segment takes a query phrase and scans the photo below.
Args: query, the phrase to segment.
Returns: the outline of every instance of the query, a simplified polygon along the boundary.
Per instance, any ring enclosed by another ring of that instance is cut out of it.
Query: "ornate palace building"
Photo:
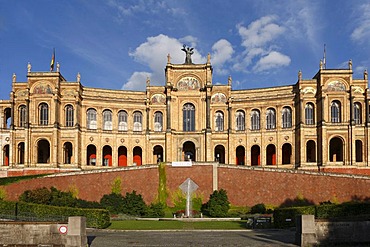
[[[89,88],[81,85],[79,74],[76,81],[66,81],[59,70],[48,72],[33,72],[29,64],[26,82],[18,82],[14,74],[10,99],[0,101],[1,116],[0,141],[2,156],[0,170],[13,169],[96,169],[104,167],[139,166],[164,161],[168,162],[188,160],[196,162],[218,162],[224,164],[248,166],[269,166],[286,168],[315,169],[319,167],[369,167],[369,99],[367,71],[361,79],[354,79],[351,60],[347,69],[327,69],[321,64],[318,73],[311,79],[303,79],[299,71],[298,80],[294,85],[258,89],[232,90],[231,76],[225,85],[214,85],[212,79],[212,67],[209,55],[206,64],[193,64],[187,51],[187,58],[184,64],[172,64],[169,56],[165,71],[165,86],[153,86],[146,82],[146,91],[132,91]]]

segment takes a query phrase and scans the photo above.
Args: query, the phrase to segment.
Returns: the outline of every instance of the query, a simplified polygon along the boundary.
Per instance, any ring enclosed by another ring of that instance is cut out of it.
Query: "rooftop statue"
[[[194,52],[193,49],[195,48],[186,47],[186,45],[183,45],[183,47],[184,48],[180,49],[186,53],[185,64],[192,64],[192,61],[191,56]]]

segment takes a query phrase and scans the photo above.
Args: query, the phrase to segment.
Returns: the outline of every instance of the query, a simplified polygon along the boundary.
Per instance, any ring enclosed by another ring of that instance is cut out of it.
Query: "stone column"
[[[68,247],[82,247],[87,246],[86,224],[86,218],[77,216],[75,217],[70,217],[69,216],[68,221],[67,244],[65,245]]]
[[[316,244],[317,244],[316,234],[315,225],[315,220],[314,215],[298,215],[296,219],[296,226],[295,243],[299,246],[312,246]]]

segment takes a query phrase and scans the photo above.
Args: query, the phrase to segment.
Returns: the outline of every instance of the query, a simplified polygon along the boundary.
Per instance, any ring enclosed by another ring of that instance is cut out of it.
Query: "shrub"
[[[258,204],[257,204],[253,206],[252,205],[251,212],[253,214],[265,214],[267,210],[266,211],[266,206],[262,203]]]
[[[40,188],[32,190],[27,190],[22,193],[19,198],[20,201],[25,202],[40,204],[50,205],[57,206],[76,207],[93,208],[100,208],[99,204],[95,202],[91,202],[85,201],[81,199],[77,199],[74,195],[76,190],[65,192],[59,190],[52,186],[49,191],[46,187],[42,187],[44,188]]]
[[[123,208],[125,203],[124,198],[121,194],[112,193],[110,194],[103,195],[103,196],[100,201],[100,205],[104,208],[108,210],[112,214],[117,214],[123,212],[124,209]]]
[[[151,203],[147,209],[146,215],[144,216],[149,217],[156,217],[154,218],[164,217],[165,215],[165,205],[161,203]]]
[[[123,210],[122,212],[126,214],[137,216],[143,216],[146,214],[147,208],[147,207],[141,195],[142,194],[136,194],[136,191],[133,191],[130,193],[127,192],[125,197],[124,198]]]
[[[41,187],[43,188],[39,188],[32,190],[27,190],[22,193],[19,198],[20,201],[31,203],[46,204],[46,205],[50,204],[51,198],[51,194],[49,190],[45,187]]]
[[[212,217],[225,217],[228,215],[228,211],[230,207],[230,203],[229,203],[226,190],[222,189],[220,190],[215,190],[210,196],[210,197],[209,201],[202,206],[202,212],[206,215],[208,215]]]

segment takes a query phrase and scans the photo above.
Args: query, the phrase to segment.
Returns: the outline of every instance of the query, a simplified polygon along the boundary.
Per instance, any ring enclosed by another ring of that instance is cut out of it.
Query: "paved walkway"
[[[192,230],[186,231],[125,231],[103,230],[87,230],[89,247],[98,247],[145,246],[166,246],[170,247],[193,246],[258,246],[295,246],[294,241],[295,232],[290,230],[281,230],[270,229],[266,230],[233,230],[229,231],[221,230],[214,231],[200,230],[196,231]]]

